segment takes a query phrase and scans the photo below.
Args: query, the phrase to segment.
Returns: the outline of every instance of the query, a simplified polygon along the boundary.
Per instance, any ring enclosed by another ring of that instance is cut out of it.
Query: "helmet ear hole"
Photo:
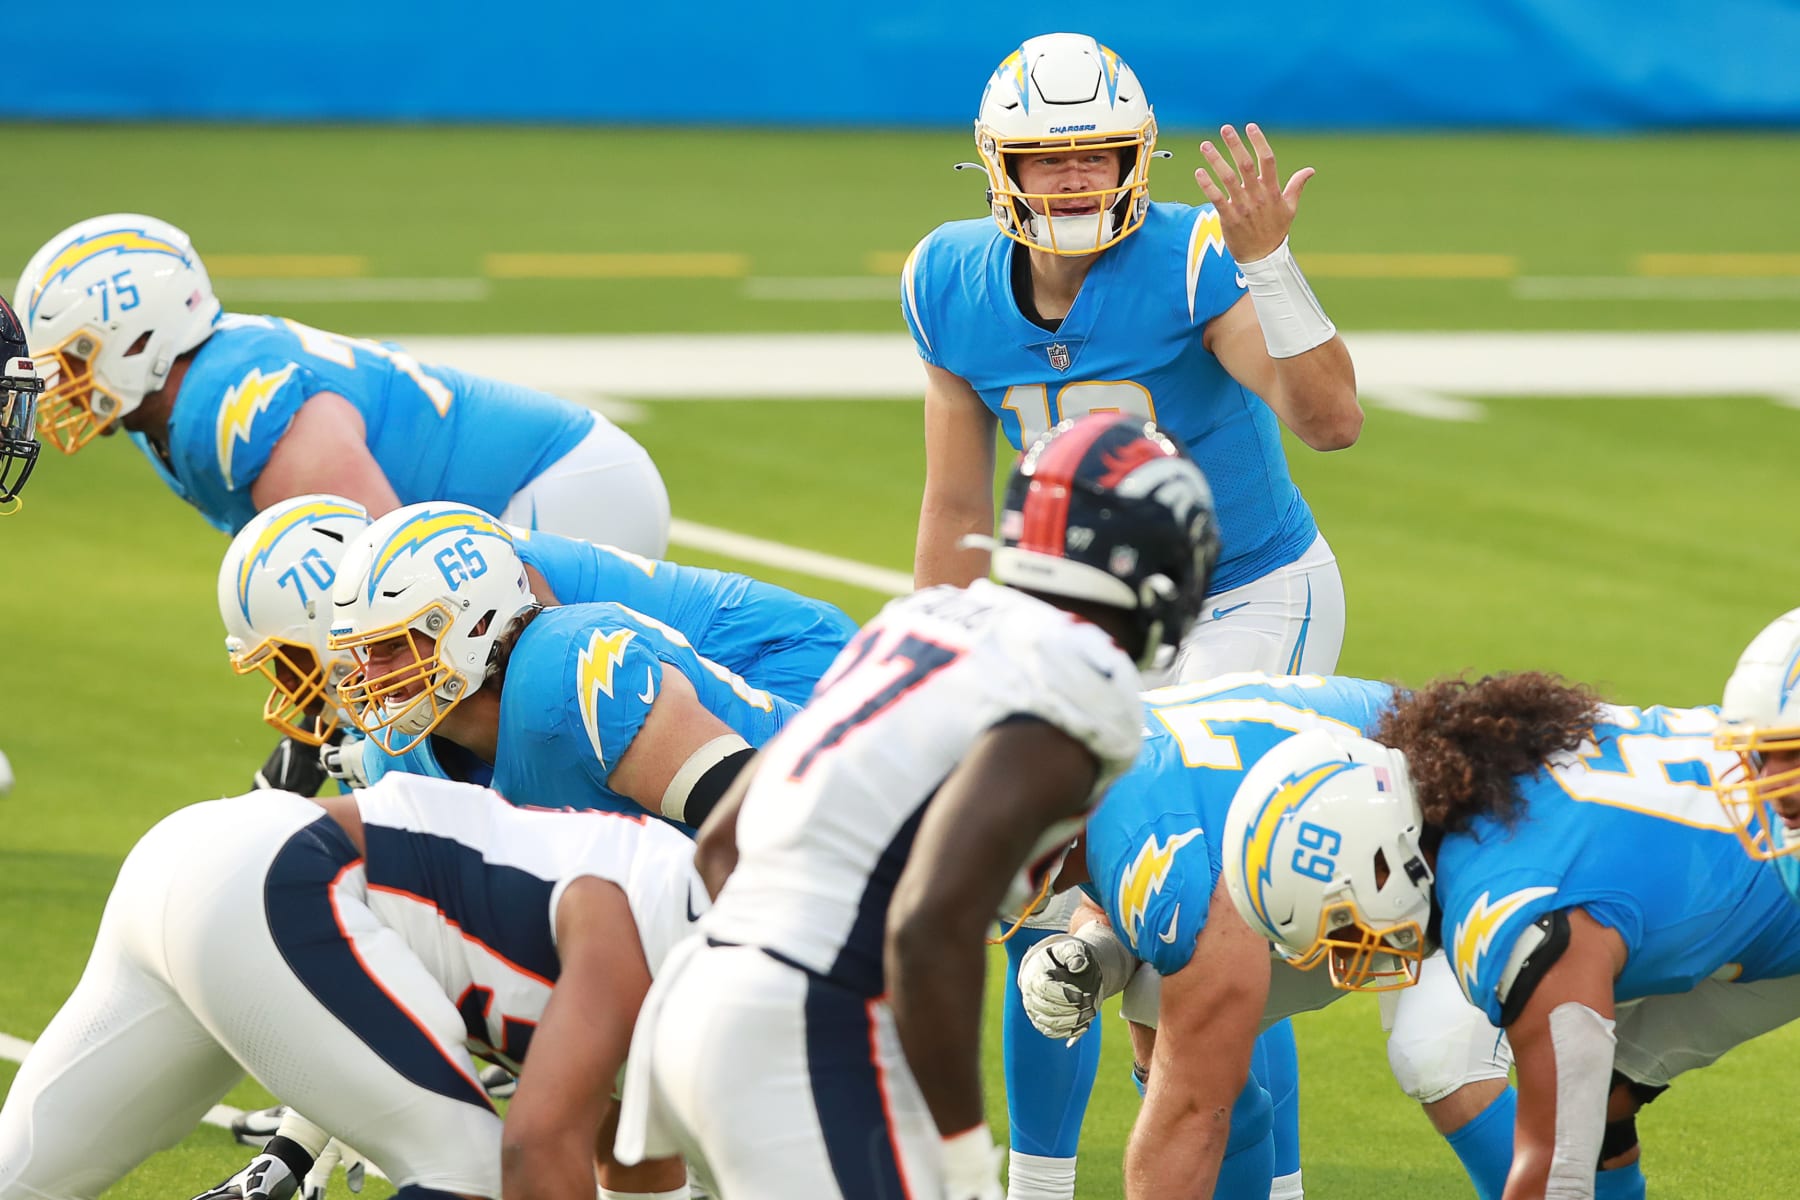
[[[1373,860],[1374,880],[1377,890],[1384,888],[1392,873],[1385,854],[1385,850],[1377,848]]]
[[[128,358],[142,354],[148,346],[154,330],[146,330],[124,351],[122,357]]]

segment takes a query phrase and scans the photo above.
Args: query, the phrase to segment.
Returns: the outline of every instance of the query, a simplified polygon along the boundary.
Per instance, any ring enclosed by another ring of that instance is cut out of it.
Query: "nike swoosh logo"
[[[647,668],[647,686],[644,692],[638,693],[638,698],[646,704],[653,704],[655,698],[654,675],[653,670]]]
[[[1252,602],[1242,602],[1238,604],[1224,608],[1215,608],[1212,614],[1212,618],[1216,620],[1220,619],[1246,606]]]
[[[1246,277],[1239,273],[1236,276],[1236,283],[1239,288],[1247,288],[1247,282]]]
[[[1180,903],[1178,902],[1164,931],[1158,935],[1160,941],[1166,944],[1171,944],[1175,941],[1179,917]]]
[[[691,884],[687,892],[686,904],[687,919],[691,923],[697,922],[702,914],[695,911],[693,900],[693,894]]]

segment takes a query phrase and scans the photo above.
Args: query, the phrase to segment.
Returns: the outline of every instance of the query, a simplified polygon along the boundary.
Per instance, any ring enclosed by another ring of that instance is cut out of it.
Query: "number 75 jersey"
[[[813,702],[764,748],[737,820],[738,863],[702,928],[712,938],[766,949],[866,997],[885,992],[882,957],[888,906],[925,812],[937,791],[988,730],[1012,719],[1044,720],[1090,749],[1100,766],[1091,802],[1135,759],[1141,739],[1140,679],[1134,664],[1102,630],[1034,597],[981,579],[966,588],[936,587],[891,603],[848,645],[822,681]],[[1082,826],[1084,812],[1046,829],[1013,885],[1007,908],[1021,908]]]
[[[1278,419],[1261,398],[1238,382],[1203,344],[1206,325],[1248,295],[1213,207],[1153,202],[1142,228],[1096,257],[1069,312],[1053,333],[1022,314],[1011,286],[1015,245],[989,218],[944,224],[921,240],[902,269],[902,308],[921,358],[965,380],[995,415],[1009,444],[1021,450],[1058,421],[1096,411],[1117,411],[1150,417],[1185,445],[1207,476],[1215,497],[1223,550],[1213,581],[1214,594],[1236,588],[1300,557],[1318,534],[1315,520],[1289,475]]]

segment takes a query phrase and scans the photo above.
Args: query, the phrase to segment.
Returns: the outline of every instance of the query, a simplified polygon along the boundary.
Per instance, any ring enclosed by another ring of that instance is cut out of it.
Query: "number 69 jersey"
[[[1142,228],[1096,258],[1068,315],[1052,333],[1021,313],[1012,286],[1014,244],[988,217],[945,224],[926,236],[913,251],[902,271],[902,308],[921,358],[966,380],[993,413],[1010,445],[1021,450],[1058,421],[1094,411],[1119,411],[1148,417],[1184,444],[1205,473],[1215,496],[1223,549],[1212,582],[1213,594],[1228,591],[1298,559],[1318,534],[1315,520],[1289,475],[1278,419],[1263,400],[1236,381],[1202,343],[1206,325],[1248,295],[1212,205],[1152,203]]]
[[[355,407],[364,422],[369,449],[403,505],[441,499],[470,504],[490,513],[501,513],[518,490],[578,444],[595,427],[596,416],[570,402],[520,387],[416,362],[397,346],[344,337],[279,318],[227,314],[196,352],[178,392],[169,427],[168,465],[144,441],[134,438],[167,484],[217,527],[234,534],[256,514],[249,490],[302,405],[319,392],[337,393]]]
[[[871,998],[885,991],[882,957],[887,909],[924,814],[936,791],[988,729],[1015,718],[1044,720],[1085,745],[1100,762],[1095,798],[1134,760],[1141,737],[1140,678],[1133,663],[1101,629],[1024,593],[980,579],[965,589],[938,586],[891,603],[851,642],[822,682],[814,701],[764,748],[736,824],[739,861],[701,929],[715,939],[764,948],[818,975]],[[1079,828],[1085,813],[1045,831],[1007,901],[1012,909],[1023,905]]]
[[[1716,710],[1610,707],[1580,750],[1514,782],[1525,810],[1511,826],[1490,817],[1477,818],[1469,830],[1446,834],[1438,855],[1435,886],[1446,953],[1465,994],[1499,1026],[1512,974],[1524,956],[1520,936],[1547,913],[1579,907],[1624,938],[1628,959],[1614,986],[1618,1000],[1687,991],[1709,977],[1748,981],[1800,974],[1800,906],[1793,905],[1775,874],[1743,853],[1710,785],[1720,772],[1737,769],[1736,756],[1713,749]]]

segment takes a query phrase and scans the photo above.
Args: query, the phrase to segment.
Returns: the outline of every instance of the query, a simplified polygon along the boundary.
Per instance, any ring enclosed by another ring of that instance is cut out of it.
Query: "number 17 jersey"
[[[940,787],[988,730],[1014,718],[1049,722],[1091,750],[1100,767],[1090,805],[1135,758],[1141,737],[1140,679],[1134,663],[1101,629],[1024,593],[980,579],[966,588],[936,587],[891,603],[848,645],[822,681],[813,702],[764,748],[736,823],[739,860],[701,929],[725,942],[759,946],[819,976],[871,998],[886,991],[882,960],[888,906],[925,812]],[[1086,812],[1052,825],[1040,838],[1006,901],[1009,909],[1022,906],[1080,828]]]

